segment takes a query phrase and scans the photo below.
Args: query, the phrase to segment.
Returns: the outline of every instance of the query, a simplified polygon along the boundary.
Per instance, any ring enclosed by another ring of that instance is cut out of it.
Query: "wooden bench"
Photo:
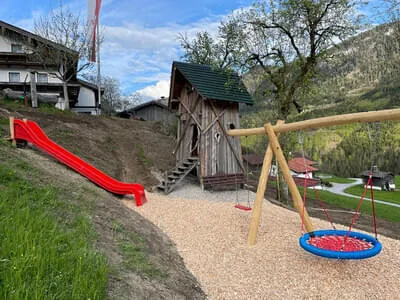
[[[214,189],[212,190],[221,189],[230,189],[235,186],[244,184],[246,181],[243,173],[238,173],[236,174],[227,174],[211,176],[203,177],[202,179],[203,187],[206,189]]]

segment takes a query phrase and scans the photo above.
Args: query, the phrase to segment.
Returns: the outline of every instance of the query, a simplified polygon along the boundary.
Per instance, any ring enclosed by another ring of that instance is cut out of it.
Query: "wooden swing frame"
[[[400,120],[400,109],[391,109],[387,110],[364,112],[340,115],[313,119],[291,123],[285,123],[279,119],[276,125],[267,122],[263,127],[257,128],[228,130],[228,136],[235,136],[267,135],[269,139],[269,144],[266,150],[257,190],[256,198],[254,204],[251,222],[249,227],[248,240],[248,245],[255,245],[256,243],[264,196],[268,180],[268,176],[273,156],[275,155],[291,194],[295,207],[301,219],[303,214],[305,228],[309,233],[314,231],[314,227],[306,209],[303,213],[302,204],[302,198],[294,181],[278,140],[279,133],[309,129],[316,129],[325,127],[355,123],[361,123],[396,120]]]

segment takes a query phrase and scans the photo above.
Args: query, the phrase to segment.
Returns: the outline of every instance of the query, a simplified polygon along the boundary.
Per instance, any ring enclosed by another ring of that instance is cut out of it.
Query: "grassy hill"
[[[119,198],[99,188],[80,175],[65,167],[43,153],[30,147],[22,149],[16,148],[4,139],[9,133],[8,117],[27,118],[37,121],[49,137],[110,175],[120,180],[143,183],[148,190],[158,182],[156,175],[173,165],[174,159],[171,155],[174,139],[164,134],[158,124],[138,121],[77,115],[71,113],[55,111],[46,107],[34,110],[20,106],[18,102],[0,100],[0,299],[106,299],[204,299],[205,295],[196,279],[186,268],[173,243],[160,229],[124,205]]]
[[[327,63],[320,64],[319,73],[309,93],[299,100],[303,107],[302,114],[293,113],[286,122],[292,122],[326,116],[331,116],[348,113],[396,108],[400,108],[400,42],[394,33],[392,24],[385,24],[364,32],[344,42],[337,48],[331,50],[336,55]],[[380,126],[379,135],[375,138],[374,125],[357,124],[304,132],[300,134],[304,136],[305,143],[304,148],[307,155],[319,161],[322,168],[326,171],[342,176],[356,176],[363,170],[369,168],[373,160],[382,169],[400,174],[399,154],[400,148],[400,127],[399,122],[385,122]],[[257,104],[253,107],[244,108],[241,122],[243,128],[259,127],[268,121],[274,121],[273,107],[267,102],[258,100]],[[290,133],[282,137],[287,152],[301,151],[297,133]],[[264,152],[267,142],[259,137],[249,137],[247,143],[248,152]],[[379,155],[372,157],[375,140]],[[368,130],[374,137],[371,141],[368,137]]]

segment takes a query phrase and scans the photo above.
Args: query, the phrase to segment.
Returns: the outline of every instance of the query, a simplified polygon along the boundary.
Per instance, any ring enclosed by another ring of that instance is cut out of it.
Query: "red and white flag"
[[[99,15],[101,3],[101,0],[88,0],[88,32],[90,40],[91,49],[90,50],[90,58],[89,56],[90,61],[95,62],[96,60],[96,45],[97,27],[99,23]]]

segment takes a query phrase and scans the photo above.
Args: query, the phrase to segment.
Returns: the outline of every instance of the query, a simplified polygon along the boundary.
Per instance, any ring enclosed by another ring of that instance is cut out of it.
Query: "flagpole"
[[[100,115],[101,113],[101,82],[100,63],[100,39],[99,20],[99,14],[96,19],[97,19],[96,29],[97,45],[97,75],[98,95],[98,103],[97,114]]]

